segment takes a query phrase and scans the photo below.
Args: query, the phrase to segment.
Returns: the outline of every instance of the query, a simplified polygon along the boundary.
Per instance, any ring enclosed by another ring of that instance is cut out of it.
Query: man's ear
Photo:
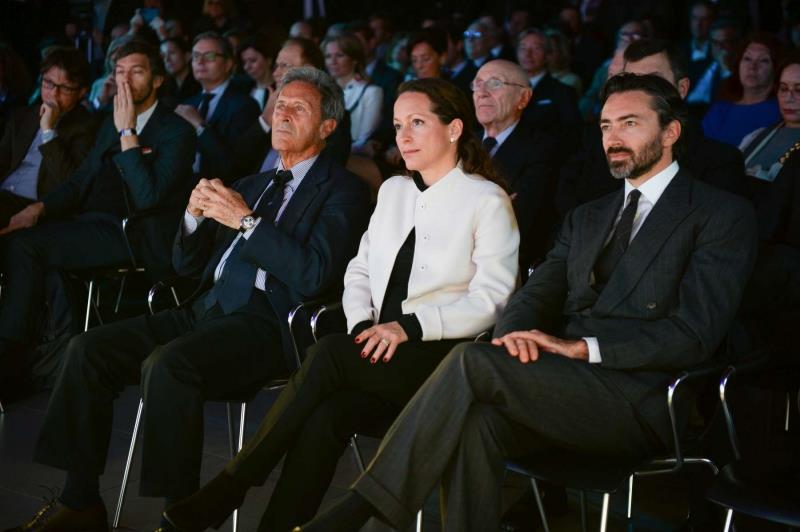
[[[153,77],[153,86],[154,90],[157,90],[162,85],[164,81],[164,77],[159,75],[157,75]]]
[[[691,84],[690,80],[687,76],[678,80],[677,84],[677,88],[680,95],[681,99],[686,99],[687,95],[688,96]]]
[[[677,120],[673,120],[665,127],[662,133],[662,146],[672,148],[681,136],[682,130],[681,123]]]
[[[319,127],[320,136],[323,140],[328,138],[336,129],[337,123],[335,119],[331,118],[332,119],[327,119],[322,122]]]
[[[525,109],[529,103],[532,97],[533,92],[531,88],[523,89],[522,93],[518,102],[517,108],[521,110]]]

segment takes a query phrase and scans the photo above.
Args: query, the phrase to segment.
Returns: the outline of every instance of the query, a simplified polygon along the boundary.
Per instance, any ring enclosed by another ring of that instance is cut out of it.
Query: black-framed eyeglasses
[[[523,88],[527,88],[527,85],[520,84],[511,82],[507,82],[497,78],[490,78],[486,80],[473,80],[470,85],[470,89],[473,91],[479,91],[484,89],[490,92],[496,91],[507,85],[510,86],[514,86]]]
[[[66,94],[73,94],[79,91],[80,87],[71,86],[64,84],[58,84],[46,78],[42,78],[41,84],[43,89],[50,90],[57,90]]]
[[[227,56],[223,53],[212,51],[206,52],[192,52],[192,61],[197,62],[213,62],[220,58],[224,58]]]

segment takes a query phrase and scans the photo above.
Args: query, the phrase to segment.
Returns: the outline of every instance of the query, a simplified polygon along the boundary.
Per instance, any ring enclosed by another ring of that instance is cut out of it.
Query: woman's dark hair
[[[443,124],[449,124],[456,119],[460,119],[463,124],[463,130],[457,142],[457,154],[465,173],[477,174],[507,190],[507,183],[497,172],[488,153],[479,141],[473,126],[474,116],[471,105],[465,94],[451,82],[436,78],[427,78],[408,81],[401,84],[397,91],[398,98],[402,93],[411,92],[424,94],[431,102],[431,110]]]
[[[301,49],[301,53],[306,64],[308,64],[320,70],[324,70],[325,64],[323,53],[315,42],[309,39],[301,37],[292,37],[283,42],[282,48],[290,45],[299,46]]]
[[[172,43],[176,45],[181,52],[187,53],[191,52],[191,47],[189,44],[188,40],[182,37],[169,37],[160,42],[162,45],[166,43]]]
[[[433,49],[436,54],[440,55],[446,53],[448,49],[448,36],[447,32],[444,28],[437,26],[431,26],[431,27],[415,31],[410,35],[406,49],[410,58],[415,46],[421,43],[427,44]]]
[[[677,159],[683,154],[684,146],[683,134],[686,130],[689,118],[688,108],[675,86],[661,77],[653,74],[639,75],[631,73],[621,73],[610,78],[606,83],[601,92],[600,99],[603,106],[612,94],[625,92],[640,91],[648,94],[651,98],[651,107],[657,114],[662,130],[673,121],[678,121],[681,127],[681,135],[672,147],[673,159]]]
[[[118,46],[113,54],[112,59],[114,65],[120,59],[133,54],[144,54],[148,59],[151,71],[154,76],[166,77],[166,71],[164,63],[158,49],[148,42],[134,38]]]
[[[250,48],[261,54],[264,58],[268,60],[271,66],[274,65],[276,58],[280,48],[277,42],[263,34],[257,33],[242,40],[237,51],[239,57],[246,50]]]
[[[739,76],[740,64],[747,49],[752,44],[760,44],[768,48],[773,67],[775,70],[781,62],[783,45],[775,36],[769,33],[759,32],[751,35],[743,41],[736,54],[735,61],[732,65],[732,74],[723,84],[720,93],[720,98],[732,101],[739,100],[743,95],[743,87]],[[772,94],[774,95],[776,83],[774,84]],[[777,76],[773,78],[777,81]]]
[[[800,51],[793,51],[784,56],[780,64],[776,70],[775,78],[776,86],[780,83],[780,78],[783,72],[788,66],[798,64],[796,65],[800,65]]]
[[[40,73],[43,74],[54,67],[60,68],[65,72],[68,79],[72,82],[83,88],[87,87],[91,84],[90,67],[85,54],[74,48],[62,47],[55,47],[45,55],[40,66]]]

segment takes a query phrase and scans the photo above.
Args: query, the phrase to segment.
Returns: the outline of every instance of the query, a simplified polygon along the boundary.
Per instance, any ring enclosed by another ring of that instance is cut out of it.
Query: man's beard
[[[640,153],[635,153],[632,149],[620,147],[616,148],[612,147],[607,150],[607,159],[610,171],[613,177],[619,179],[636,179],[651,170],[662,157],[663,153],[660,135],[656,139],[644,146]],[[614,153],[627,153],[631,155],[628,159],[613,161],[612,162],[608,156]]]
[[[147,87],[147,91],[138,98],[132,94],[133,100],[134,105],[139,105],[145,102],[151,95],[154,89],[153,86],[148,84]]]

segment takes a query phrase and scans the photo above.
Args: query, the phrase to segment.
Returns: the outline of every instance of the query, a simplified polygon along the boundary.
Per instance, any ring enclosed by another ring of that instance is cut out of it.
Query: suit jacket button
[[[654,302],[648,302],[646,306],[647,309],[652,310],[656,308],[657,306],[658,305]]]

